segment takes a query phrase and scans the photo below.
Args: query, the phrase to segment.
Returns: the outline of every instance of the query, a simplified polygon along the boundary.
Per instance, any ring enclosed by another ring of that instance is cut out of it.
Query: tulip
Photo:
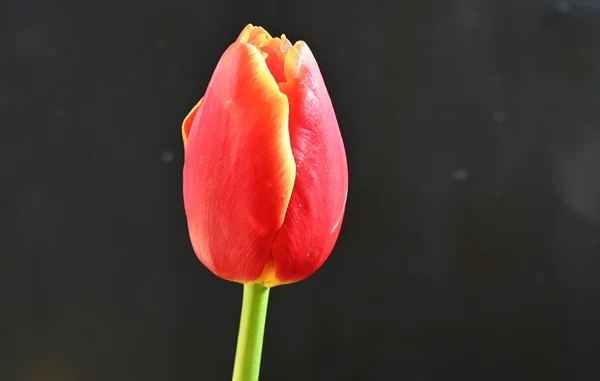
[[[339,235],[345,209],[348,185],[348,172],[345,150],[333,107],[315,58],[306,44],[300,40],[293,45],[283,36],[274,39],[263,28],[248,25],[220,59],[204,95],[184,120],[182,131],[185,150],[185,161],[183,173],[183,195],[191,243],[198,258],[214,274],[224,279],[244,284],[242,310],[233,376],[234,381],[258,381],[269,291],[271,287],[297,282],[306,278],[318,270],[329,256]]]
[[[222,56],[217,65],[204,96],[187,116],[182,127],[185,155],[183,178],[184,202],[192,246],[199,260],[216,275],[227,280],[246,284],[257,283],[270,287],[300,281],[314,273],[328,258],[338,237],[345,208],[348,185],[348,174],[345,150],[331,101],[315,58],[306,44],[300,40],[292,46],[285,36],[273,38],[263,28],[248,25]]]

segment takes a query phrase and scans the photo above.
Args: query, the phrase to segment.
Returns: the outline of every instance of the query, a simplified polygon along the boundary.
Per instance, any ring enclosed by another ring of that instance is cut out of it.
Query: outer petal
[[[260,52],[254,47],[245,43],[233,43],[224,54],[218,64],[192,124],[185,153],[184,178],[184,202],[192,244],[200,261],[219,277],[240,282],[253,282],[260,276],[269,258],[273,239],[283,222],[295,179],[295,167],[291,148],[287,121],[289,111],[287,99],[279,90]]]
[[[201,104],[202,100],[201,98],[198,102],[192,109],[188,114],[184,120],[182,126],[182,136],[184,147],[184,149],[187,145],[188,137],[193,123],[198,110]]]
[[[297,176],[284,224],[275,239],[273,247],[273,262],[275,279],[271,285],[295,282],[306,278],[319,268],[330,254],[338,237],[345,209],[348,185],[347,161],[344,146],[332,104],[316,61],[308,47],[303,42],[299,42],[287,52],[284,69],[288,82],[280,85],[288,97],[290,108],[290,116],[289,125],[292,149],[296,164]]]

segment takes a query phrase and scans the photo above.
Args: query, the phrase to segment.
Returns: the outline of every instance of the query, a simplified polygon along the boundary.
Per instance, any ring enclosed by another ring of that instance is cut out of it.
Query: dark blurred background
[[[311,381],[332,380],[600,380],[600,0],[547,0],[285,1],[127,0],[82,1],[2,0],[0,12],[0,381],[231,380],[243,287],[217,279],[196,260],[188,238],[181,193],[182,151],[180,122],[204,92],[218,58],[248,22],[265,27],[273,34],[307,41],[319,61],[337,112],[348,153],[351,181],[347,213],[338,245],[325,266],[305,282],[274,289],[271,294],[261,380]]]

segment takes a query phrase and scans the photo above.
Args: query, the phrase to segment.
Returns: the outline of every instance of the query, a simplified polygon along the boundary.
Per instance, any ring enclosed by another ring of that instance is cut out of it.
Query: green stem
[[[258,381],[260,368],[264,333],[269,294],[270,289],[259,284],[244,284],[242,308],[236,354],[232,381]]]

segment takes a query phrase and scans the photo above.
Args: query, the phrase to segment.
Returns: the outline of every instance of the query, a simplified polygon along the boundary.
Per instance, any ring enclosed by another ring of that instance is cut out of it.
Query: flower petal
[[[299,41],[287,53],[284,66],[287,82],[279,84],[288,97],[290,112],[289,126],[292,150],[296,165],[296,179],[284,223],[275,239],[273,247],[273,262],[275,278],[270,285],[296,282],[309,276],[321,266],[330,254],[338,237],[345,209],[348,186],[348,171],[345,150],[332,103],[316,61],[307,45]]]
[[[249,23],[242,31],[237,38],[236,42],[243,43],[249,43],[256,46],[256,40],[258,39],[262,41],[266,40],[271,39],[271,35],[263,28],[259,26],[255,26]]]
[[[280,38],[273,38],[263,43],[259,48],[262,52],[267,54],[266,61],[268,67],[272,75],[277,82],[285,82],[286,80],[284,72],[284,64],[286,53],[291,47],[290,43],[283,34]]]
[[[184,177],[184,201],[192,244],[197,255],[203,264],[220,277],[239,282],[252,282],[258,279],[270,257],[273,239],[283,222],[295,179],[295,164],[291,149],[288,127],[289,108],[287,98],[279,90],[259,50],[247,43],[233,43],[219,61],[191,128],[185,154]]]
[[[184,145],[184,150],[187,145],[188,137],[197,112],[201,104],[202,100],[202,98],[201,98],[188,114],[184,120],[182,124],[182,137]]]
[[[239,42],[248,43],[259,49],[265,58],[268,67],[271,73],[277,82],[285,82],[285,76],[283,70],[285,54],[292,45],[284,34],[279,38],[272,38],[270,34],[264,29],[261,27],[248,24],[240,34],[237,40]]]

